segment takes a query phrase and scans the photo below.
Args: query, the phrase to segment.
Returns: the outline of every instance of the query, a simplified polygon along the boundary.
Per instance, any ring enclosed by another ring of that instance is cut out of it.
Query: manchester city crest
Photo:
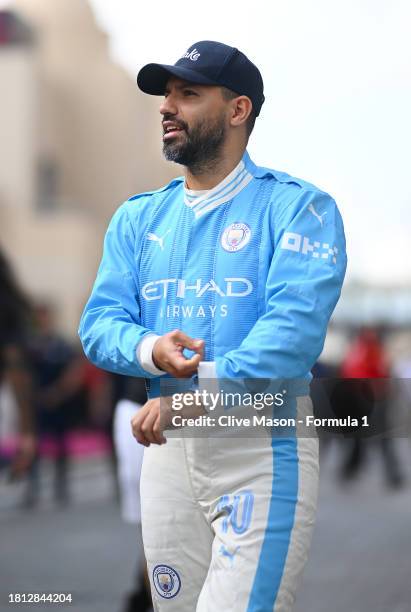
[[[165,565],[156,565],[153,570],[153,583],[158,594],[165,599],[170,599],[176,596],[180,590],[181,586],[181,581],[179,575],[172,567]]]
[[[229,252],[235,252],[243,248],[247,245],[250,240],[251,236],[251,231],[249,226],[245,223],[237,222],[238,223],[233,223],[226,228],[223,233],[221,239],[221,244],[224,249]]]

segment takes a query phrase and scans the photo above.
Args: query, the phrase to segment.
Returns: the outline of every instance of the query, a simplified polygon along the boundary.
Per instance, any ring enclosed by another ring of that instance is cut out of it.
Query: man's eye
[[[195,96],[198,94],[192,90],[186,89],[184,91],[184,95],[187,96],[193,95]]]

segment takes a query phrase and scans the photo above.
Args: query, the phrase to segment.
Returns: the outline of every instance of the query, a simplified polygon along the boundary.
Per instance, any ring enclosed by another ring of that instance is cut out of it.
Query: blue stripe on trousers
[[[297,438],[272,438],[273,464],[273,474],[271,498],[267,521],[267,525],[247,609],[247,612],[268,612],[274,608],[285,566],[293,527],[298,494],[298,459]]]

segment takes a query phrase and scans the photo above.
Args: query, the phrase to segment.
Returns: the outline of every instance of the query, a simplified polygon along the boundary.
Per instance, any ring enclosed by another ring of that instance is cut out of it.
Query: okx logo
[[[338,248],[335,246],[328,243],[320,243],[318,240],[311,243],[309,237],[303,236],[297,233],[291,232],[285,232],[281,244],[281,248],[287,250],[296,252],[306,256],[310,256],[316,259],[331,260],[335,265],[337,262]]]

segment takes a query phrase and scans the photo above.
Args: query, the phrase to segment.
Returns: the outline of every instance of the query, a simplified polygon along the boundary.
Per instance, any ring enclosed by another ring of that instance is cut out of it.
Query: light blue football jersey
[[[99,367],[118,373],[151,379],[150,396],[159,395],[159,378],[143,369],[136,356],[136,346],[149,333],[163,334],[178,328],[190,336],[205,340],[205,360],[214,362],[218,378],[310,379],[310,370],[322,351],[328,322],[339,297],[346,269],[345,237],[341,216],[334,200],[326,193],[312,185],[281,172],[256,166],[245,151],[239,173],[202,199],[185,194],[183,177],[177,178],[158,191],[143,193],[130,198],[114,213],[105,238],[103,256],[93,288],[80,322],[79,334],[87,357]]]

